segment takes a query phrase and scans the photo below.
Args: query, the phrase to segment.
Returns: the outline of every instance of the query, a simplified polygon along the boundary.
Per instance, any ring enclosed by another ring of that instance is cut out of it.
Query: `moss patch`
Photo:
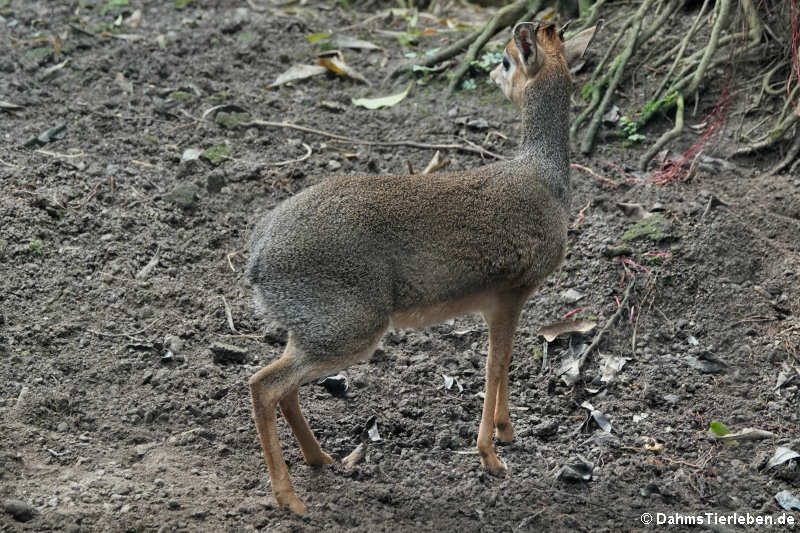
[[[637,222],[626,230],[622,237],[622,242],[630,242],[643,239],[647,239],[658,242],[675,239],[676,235],[672,231],[671,224],[661,214],[654,214]]]
[[[213,166],[218,166],[224,162],[228,157],[231,151],[230,145],[220,144],[211,147],[204,151],[201,156],[210,162]]]
[[[247,113],[239,112],[218,112],[214,121],[221,126],[228,129],[236,129],[243,123],[251,120],[251,116]]]

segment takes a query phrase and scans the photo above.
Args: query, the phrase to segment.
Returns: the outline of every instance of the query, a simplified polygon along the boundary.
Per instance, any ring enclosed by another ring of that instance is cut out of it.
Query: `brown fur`
[[[490,344],[487,360],[485,397],[477,444],[483,467],[493,475],[506,476],[506,465],[497,457],[492,442],[493,431],[504,442],[514,438],[508,410],[508,373],[514,334],[525,300],[563,262],[567,240],[568,173],[566,119],[571,84],[557,32],[529,25],[518,27],[508,49],[518,67],[509,81],[501,72],[503,91],[523,109],[522,153],[515,159],[471,170],[427,175],[381,176],[335,176],[285,201],[261,221],[253,235],[247,272],[258,308],[291,332],[283,357],[253,375],[249,383],[256,424],[277,502],[299,514],[306,509],[293,490],[277,437],[275,409],[279,405],[309,465],[330,464],[299,409],[298,385],[368,358],[388,327],[426,326],[466,312],[479,311],[488,323]]]

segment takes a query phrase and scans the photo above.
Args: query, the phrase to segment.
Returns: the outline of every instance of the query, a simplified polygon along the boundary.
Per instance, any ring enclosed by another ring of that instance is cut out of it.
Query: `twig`
[[[0,164],[12,168],[19,168],[18,166],[7,162],[1,159],[0,160]]]
[[[231,258],[240,254],[240,250],[236,250],[238,251],[231,252],[226,254],[226,258],[229,266],[231,270],[235,273],[238,271],[235,268],[232,263]]]
[[[157,318],[148,324],[143,328],[139,330],[129,334],[123,333],[119,334],[96,331],[91,329],[87,329],[87,331],[96,335],[100,336],[117,338],[124,337],[135,340],[135,336],[140,334],[146,331],[161,319]]]
[[[587,361],[590,354],[593,349],[598,346],[602,337],[619,317],[621,316],[624,309],[626,309],[626,304],[630,296],[632,290],[635,284],[635,276],[629,283],[624,293],[622,301],[614,314],[606,323],[602,329],[595,335],[591,343],[583,353],[578,361],[577,369],[579,374],[581,369]]]
[[[621,184],[608,178],[603,177],[598,174],[590,168],[576,163],[571,163],[570,166],[577,169],[587,172],[598,180],[609,185],[613,187],[617,187]]]
[[[85,152],[81,152],[77,154],[65,154],[47,151],[45,150],[38,149],[33,151],[34,152],[53,157],[69,158],[73,158],[86,156]]]
[[[586,210],[590,207],[591,201],[592,200],[588,200],[586,204],[579,212],[575,222],[571,225],[570,229],[577,230],[583,221]]]
[[[243,123],[241,127],[266,127],[287,128],[314,134],[331,138],[340,142],[372,146],[405,146],[424,149],[439,150],[459,150],[472,153],[476,153],[480,155],[487,155],[493,158],[501,160],[507,159],[503,156],[492,152],[482,147],[475,145],[471,146],[458,144],[431,144],[405,140],[397,141],[371,141],[353,138],[287,122],[276,122],[260,120],[255,120]]]
[[[113,191],[114,179],[110,177],[96,183],[90,193],[84,201],[80,204],[76,206],[69,206],[76,210],[79,210],[86,206],[94,197],[97,193],[99,189],[100,185],[108,183],[112,184],[112,189]]]
[[[312,155],[312,150],[310,146],[306,143],[302,143],[302,145],[306,150],[306,154],[300,158],[278,162],[272,164],[272,166],[283,166],[304,161],[308,159]]]
[[[223,303],[226,317],[229,328],[235,335],[239,333],[235,327],[233,321],[232,312],[230,307],[226,299],[223,294],[222,299]]]

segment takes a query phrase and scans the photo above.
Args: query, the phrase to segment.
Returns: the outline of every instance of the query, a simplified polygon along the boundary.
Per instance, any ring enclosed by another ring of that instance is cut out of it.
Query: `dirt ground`
[[[248,231],[261,212],[332,173],[401,173],[424,168],[435,152],[406,146],[353,145],[287,128],[230,127],[243,111],[254,119],[285,121],[361,139],[476,144],[508,157],[515,153],[519,130],[517,112],[477,69],[474,87],[444,98],[446,80],[417,85],[405,102],[374,111],[351,105],[351,98],[400,92],[381,80],[408,51],[395,37],[369,29],[397,30],[397,21],[382,19],[344,33],[376,43],[382,51],[346,51],[345,60],[374,83],[374,87],[330,74],[265,91],[267,85],[294,63],[313,63],[319,47],[305,36],[359,23],[365,16],[340,7],[306,4],[262,14],[239,2],[128,2],[0,0],[0,99],[23,107],[0,110],[0,494],[0,531],[648,531],[641,514],[752,513],[777,517],[783,513],[774,496],[785,489],[800,498],[800,466],[796,460],[767,468],[779,445],[800,452],[800,314],[800,176],[760,177],[782,154],[730,162],[732,127],[719,138],[712,155],[688,182],[663,186],[632,170],[641,148],[623,148],[610,129],[592,157],[572,158],[616,186],[573,168],[572,230],[566,264],[527,304],[516,339],[510,382],[515,441],[498,449],[511,472],[505,481],[484,474],[475,452],[488,335],[480,317],[465,316],[433,328],[390,332],[371,361],[348,369],[349,391],[342,398],[315,384],[301,389],[301,404],[323,447],[337,460],[330,468],[308,468],[283,420],[279,421],[282,444],[296,490],[309,507],[303,518],[276,508],[251,415],[247,378],[282,352],[282,335],[257,322],[242,275]],[[610,326],[575,387],[559,380],[561,361],[591,339],[614,314],[632,278],[636,282],[619,320]],[[549,371],[542,371],[544,341],[536,331],[580,307],[571,317],[597,321],[600,328],[548,344]],[[730,445],[710,440],[707,429],[714,420],[736,432],[751,427],[774,433],[769,438]],[[364,461],[349,471],[338,461],[353,451],[369,418],[376,417],[381,440],[370,443]],[[477,153],[447,150],[451,170],[485,164]],[[601,357],[629,358],[611,383],[601,381]],[[563,466],[581,461],[593,464],[589,481],[557,475]],[[639,224],[616,205],[621,201],[657,213]],[[588,423],[587,400],[612,423],[610,433]],[[613,35],[613,24],[589,52],[590,66]],[[714,104],[713,88],[708,88],[695,122]],[[438,46],[443,33],[422,38],[419,51]],[[232,345],[222,361],[210,349],[217,343]],[[34,141],[41,133],[62,125],[45,144]],[[646,132],[653,139],[670,125],[664,121]],[[688,131],[676,146],[683,149],[697,138]]]

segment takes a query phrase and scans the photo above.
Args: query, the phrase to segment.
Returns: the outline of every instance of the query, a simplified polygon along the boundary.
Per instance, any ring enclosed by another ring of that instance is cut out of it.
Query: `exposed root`
[[[649,163],[652,159],[667,143],[680,136],[683,131],[684,125],[684,98],[682,94],[677,96],[675,119],[675,124],[673,128],[662,135],[645,153],[641,158],[639,162],[639,169],[645,172]]]
[[[767,175],[773,175],[778,173],[789,167],[800,152],[800,135],[795,135],[794,141],[783,159],[771,169],[767,173]]]

